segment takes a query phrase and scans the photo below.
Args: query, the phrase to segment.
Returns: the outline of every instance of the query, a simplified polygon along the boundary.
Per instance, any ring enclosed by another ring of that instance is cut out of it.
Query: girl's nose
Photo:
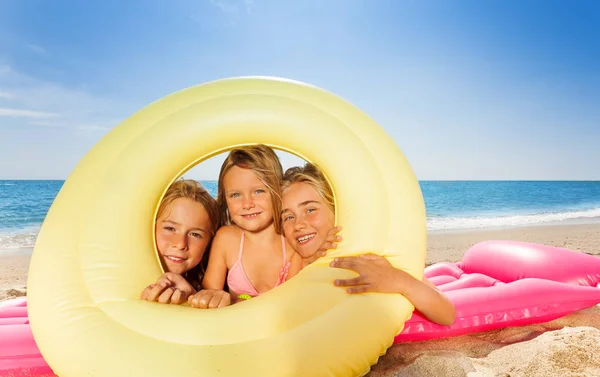
[[[294,229],[296,230],[300,230],[305,229],[307,225],[305,221],[302,219],[298,219],[294,225]]]
[[[187,247],[187,235],[185,234],[181,234],[183,235],[177,235],[174,241],[174,246],[179,249],[182,250],[186,249]]]
[[[244,198],[243,203],[242,202],[244,210],[245,209],[249,209],[254,208],[254,204],[252,199],[250,198]]]

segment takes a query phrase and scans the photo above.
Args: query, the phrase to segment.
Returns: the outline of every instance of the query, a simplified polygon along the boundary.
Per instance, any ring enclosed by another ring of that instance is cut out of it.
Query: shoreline
[[[426,266],[439,262],[458,262],[467,250],[477,243],[489,240],[512,240],[549,245],[600,256],[600,222],[593,223],[577,224],[564,223],[549,225],[541,225],[505,228],[483,228],[448,231],[429,231],[427,235],[427,253]],[[0,301],[4,300],[6,295],[5,291],[10,289],[25,290],[29,261],[34,248],[12,248],[8,249],[0,249]]]

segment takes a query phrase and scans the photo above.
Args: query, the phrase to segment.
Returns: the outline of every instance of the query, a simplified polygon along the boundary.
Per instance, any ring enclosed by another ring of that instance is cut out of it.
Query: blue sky
[[[340,95],[368,113],[392,136],[409,160],[419,179],[600,179],[600,3],[592,0],[569,1],[317,0],[259,0],[95,1],[1,0],[0,5],[0,179],[65,179],[85,153],[114,126],[147,104],[180,89],[219,78],[244,75],[280,76],[311,83]],[[216,179],[220,162],[217,158],[194,169],[192,178]],[[298,161],[284,156],[286,167]]]

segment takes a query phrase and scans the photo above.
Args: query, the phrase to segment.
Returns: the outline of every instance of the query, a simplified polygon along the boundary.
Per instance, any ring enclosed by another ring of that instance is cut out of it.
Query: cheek
[[[167,246],[169,242],[169,234],[160,229],[156,231],[156,244],[159,252],[161,252],[163,248]]]
[[[231,212],[231,209],[235,207],[235,201],[230,198],[226,198],[226,204],[228,208]]]
[[[319,213],[319,215],[314,217],[312,220],[311,225],[319,232],[322,237],[325,237],[327,233],[331,228],[332,226],[325,215],[321,213]]]
[[[285,221],[287,222],[283,222],[283,228],[284,236],[287,237],[291,237],[293,230],[294,226],[292,221]]]
[[[206,250],[209,240],[205,239],[196,239],[190,242],[190,252],[192,255],[192,259],[199,262],[202,258]]]
[[[266,211],[267,210],[272,210],[272,203],[271,199],[269,195],[264,195],[264,196],[260,198],[260,202]]]

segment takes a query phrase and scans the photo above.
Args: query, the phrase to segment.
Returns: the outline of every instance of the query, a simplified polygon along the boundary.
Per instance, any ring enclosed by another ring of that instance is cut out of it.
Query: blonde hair
[[[231,225],[232,221],[229,213],[225,196],[223,181],[226,174],[235,166],[245,169],[251,169],[257,176],[262,183],[266,186],[271,198],[274,227],[277,234],[282,234],[282,228],[280,216],[281,208],[281,185],[283,174],[283,169],[279,159],[271,147],[261,144],[255,145],[233,149],[223,163],[219,174],[217,202],[221,212],[222,225]]]
[[[194,180],[181,179],[170,185],[159,205],[157,219],[161,217],[165,211],[176,199],[183,198],[187,198],[199,203],[205,208],[210,220],[210,238],[201,262],[197,266],[183,274],[184,278],[198,290],[201,285],[202,280],[207,268],[212,240],[220,225],[220,212],[216,201],[200,183]]]
[[[294,167],[287,169],[283,177],[282,192],[294,183],[306,183],[312,186],[315,190],[322,198],[331,210],[333,212],[335,212],[335,204],[334,195],[331,187],[327,181],[322,171],[314,164],[307,162],[304,167]]]

